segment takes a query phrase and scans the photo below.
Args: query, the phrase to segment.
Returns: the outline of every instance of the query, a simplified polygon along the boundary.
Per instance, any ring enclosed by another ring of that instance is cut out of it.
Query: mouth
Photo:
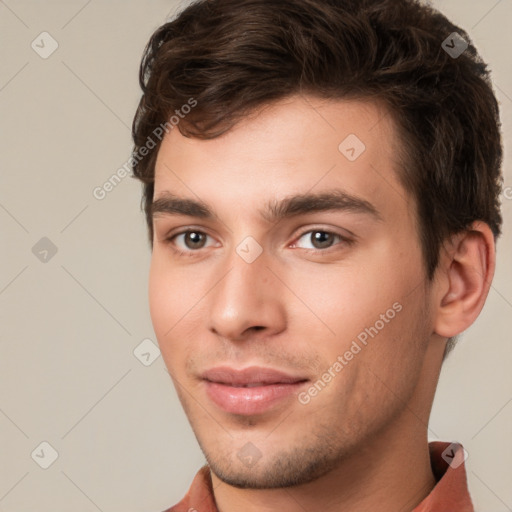
[[[275,369],[259,367],[250,367],[242,370],[238,370],[228,367],[217,367],[206,371],[201,376],[205,384],[207,397],[218,407],[224,411],[232,414],[247,415],[260,414],[269,410],[299,391],[309,380],[302,376],[295,376]]]

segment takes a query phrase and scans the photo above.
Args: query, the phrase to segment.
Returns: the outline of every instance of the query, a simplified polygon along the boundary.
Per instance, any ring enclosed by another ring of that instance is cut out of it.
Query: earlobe
[[[476,319],[480,313],[487,297],[495,270],[495,244],[492,232],[486,223],[478,221],[473,223],[465,233],[455,235],[450,242],[449,248],[442,254],[439,271],[443,274],[439,281],[441,287],[439,302],[435,305],[437,313],[435,319],[434,332],[443,337],[450,338],[466,330]]]

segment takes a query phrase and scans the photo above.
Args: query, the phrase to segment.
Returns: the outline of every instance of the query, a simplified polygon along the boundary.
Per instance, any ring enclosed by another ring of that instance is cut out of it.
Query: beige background
[[[147,282],[150,254],[140,202],[141,186],[128,176],[100,201],[92,193],[125,163],[131,151],[130,126],[139,96],[137,73],[141,53],[149,35],[175,11],[179,3],[167,0],[124,1],[88,0],[58,1],[0,0],[0,234],[0,512],[48,512],[69,511],[158,512],[180,500],[203,460],[160,357],[147,367],[133,354],[137,346],[147,338],[155,341],[147,304]],[[512,511],[512,388],[510,319],[512,315],[512,177],[510,152],[512,132],[512,0],[438,1],[433,3],[466,29],[494,71],[494,84],[501,105],[506,154],[505,170],[508,193],[503,202],[505,236],[499,241],[497,272],[485,309],[444,366],[430,425],[430,438],[461,441],[469,453],[467,463],[469,484],[477,509],[492,512]],[[60,46],[45,60],[30,46],[34,39],[39,52],[51,50],[51,41],[37,36],[46,30]],[[33,247],[48,248],[47,237],[57,249],[56,255],[34,254]],[[44,440],[58,452],[58,459],[47,469],[40,468],[52,454]]]

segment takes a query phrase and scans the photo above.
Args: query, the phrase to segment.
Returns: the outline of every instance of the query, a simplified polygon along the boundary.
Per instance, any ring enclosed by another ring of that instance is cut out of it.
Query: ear
[[[434,332],[443,337],[450,338],[466,330],[475,320],[480,313],[487,297],[495,271],[495,244],[492,231],[486,223],[479,221],[475,221],[466,232],[453,235],[441,252],[437,287],[439,291],[436,295]]]

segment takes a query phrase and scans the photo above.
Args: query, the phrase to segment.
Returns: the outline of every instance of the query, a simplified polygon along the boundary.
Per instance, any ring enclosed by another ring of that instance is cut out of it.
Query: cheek
[[[425,333],[425,322],[423,278],[420,265],[420,255],[412,254],[407,258],[401,257],[389,242],[381,244],[377,251],[367,254],[359,253],[357,264],[340,267],[332,267],[328,274],[321,268],[313,278],[318,287],[310,289],[308,300],[314,307],[323,321],[335,334],[329,337],[333,342],[318,345],[317,350],[325,351],[324,357],[331,361],[335,361],[337,356],[351,349],[358,352],[354,358],[390,375],[393,379],[393,368],[401,366],[402,361],[415,359],[420,348],[418,344]],[[360,353],[357,346],[353,346],[354,341],[361,347]],[[304,287],[304,294],[308,293]]]
[[[193,340],[198,339],[201,319],[201,307],[200,298],[204,295],[204,291],[198,286],[194,286],[195,280],[190,280],[190,274],[179,270],[179,268],[172,269],[162,254],[154,253],[151,260],[148,283],[149,310],[154,331],[164,360],[168,369],[173,369],[173,374],[180,371],[179,362],[187,359],[194,345]]]
[[[169,346],[175,332],[179,326],[179,320],[184,315],[183,306],[186,299],[179,291],[184,289],[179,276],[176,272],[171,272],[164,263],[159,255],[154,253],[152,257],[149,275],[149,284],[148,288],[149,308],[152,324],[162,352]]]
[[[397,400],[407,401],[419,378],[424,354],[429,338],[427,315],[424,305],[424,292],[423,287],[419,286],[412,290],[406,283],[398,283],[393,289],[390,283],[388,289],[395,293],[385,295],[376,309],[365,320],[366,325],[360,331],[367,342],[361,352],[361,363],[365,370],[365,377],[375,390],[374,397],[393,402]]]
[[[402,284],[399,280],[391,277],[388,270],[386,277],[382,275],[382,269],[377,267],[374,262],[373,267],[363,265],[359,266],[345,267],[320,268],[308,277],[309,282],[315,286],[308,286],[298,280],[293,290],[307,303],[311,304],[311,308],[331,331],[334,337],[340,340],[348,340],[373,325],[379,320],[380,315],[391,309],[389,316],[394,315],[393,304],[401,300],[403,295]]]
[[[173,311],[172,306],[172,298],[171,294],[167,293],[169,284],[167,277],[162,270],[155,253],[153,253],[150,267],[148,293],[150,314],[154,329],[160,342],[164,323],[166,319],[165,311]]]

